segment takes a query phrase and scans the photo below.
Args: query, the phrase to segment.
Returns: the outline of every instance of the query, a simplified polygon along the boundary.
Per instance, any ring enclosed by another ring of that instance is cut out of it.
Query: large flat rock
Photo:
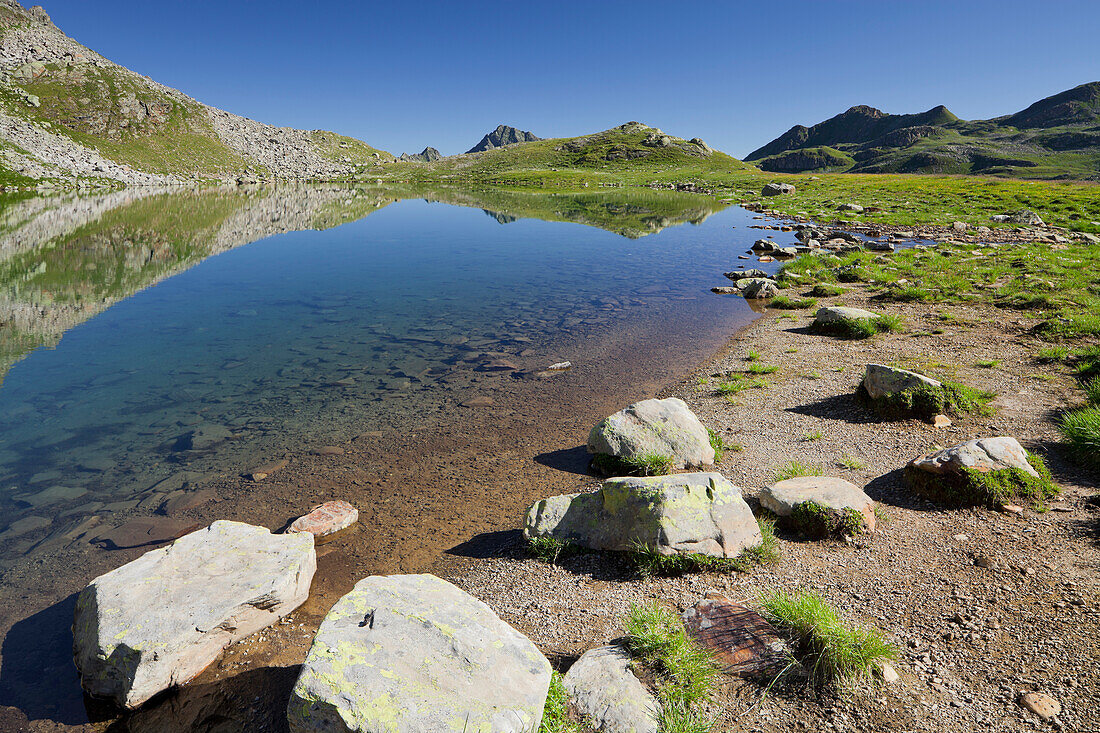
[[[698,644],[711,651],[726,673],[749,678],[773,678],[784,669],[792,658],[785,643],[773,626],[757,612],[721,596],[714,596],[700,601],[681,615],[686,631]]]
[[[656,455],[671,457],[676,468],[699,468],[714,464],[714,453],[706,429],[684,401],[678,398],[642,400],[602,420],[591,429],[588,441],[588,452],[614,456],[625,459]]]
[[[1027,452],[1014,437],[1001,436],[997,437],[974,439],[961,444],[922,456],[910,462],[909,468],[936,475],[950,475],[960,473],[964,468],[982,471],[992,471],[1010,468],[1016,468],[1038,478],[1039,474],[1027,461]]]
[[[761,544],[762,538],[759,527],[739,488],[717,473],[690,473],[651,477],[629,477],[609,479],[594,493],[555,496],[536,502],[527,512],[524,531],[526,538],[547,537],[600,550],[630,551],[642,545],[666,554],[702,554],[720,557],[737,557],[744,549]]]
[[[631,668],[631,657],[620,646],[604,646],[587,650],[569,669],[562,681],[576,709],[600,733],[658,733],[657,718],[660,712],[660,704],[634,674]]]
[[[488,606],[453,585],[429,574],[366,577],[332,607],[319,629],[291,695],[287,713],[291,732],[419,733],[452,731],[456,733],[534,733],[539,728],[551,677],[550,663],[528,639],[500,619]]]
[[[313,536],[307,533],[273,534],[265,528],[229,521],[218,521],[93,580],[78,596],[73,627],[75,660],[85,690],[92,696],[108,698],[125,708],[135,708],[159,692],[187,682],[204,669],[227,645],[274,623],[305,601],[316,566]]]

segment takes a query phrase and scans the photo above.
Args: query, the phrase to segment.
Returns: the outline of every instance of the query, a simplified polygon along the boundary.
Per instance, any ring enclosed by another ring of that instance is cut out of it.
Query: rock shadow
[[[447,554],[474,559],[506,558],[519,559],[527,557],[522,531],[518,529],[482,533],[445,551]]]
[[[67,725],[79,725],[89,721],[92,711],[87,709],[73,657],[72,628],[77,592],[60,601],[14,624],[0,643],[0,706],[9,706],[17,709],[30,720],[47,720]]]
[[[194,731],[200,733],[238,733],[242,731],[269,731],[273,733],[286,733],[289,729],[286,712],[292,689],[302,665],[283,667],[264,667],[248,670],[229,678],[215,682],[185,685],[155,698],[140,709],[116,720],[107,728],[105,733],[181,733]]]
[[[790,412],[820,418],[840,420],[853,424],[876,424],[897,422],[867,409],[860,401],[855,393],[848,393],[826,397],[817,401],[793,407],[786,409]]]
[[[572,448],[555,450],[537,455],[533,460],[537,463],[561,471],[586,476],[593,475],[589,469],[592,456],[585,445]]]
[[[898,468],[871,480],[863,489],[868,496],[877,502],[887,505],[917,511],[931,511],[957,509],[960,507],[949,507],[935,503],[916,494],[910,489],[906,481],[904,468]]]

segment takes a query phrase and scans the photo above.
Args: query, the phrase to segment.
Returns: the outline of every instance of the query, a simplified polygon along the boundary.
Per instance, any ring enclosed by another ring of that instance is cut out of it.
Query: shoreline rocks
[[[678,398],[642,400],[598,422],[590,432],[587,446],[589,453],[609,455],[621,459],[641,459],[657,456],[670,458],[674,468],[699,468],[714,464],[714,452],[706,429],[684,401]]]
[[[688,473],[644,478],[626,477],[608,480],[594,493],[554,496],[537,502],[530,507],[525,517],[524,534],[527,539],[546,537],[599,550],[632,551],[642,546],[664,554],[696,554],[732,558],[763,541],[760,529],[739,488],[717,473]]]
[[[291,694],[287,716],[293,733],[391,731],[398,733],[453,730],[534,733],[540,725],[551,676],[551,665],[530,640],[503,621],[485,604],[451,584],[430,574],[365,577],[334,605],[322,622]]]
[[[316,566],[313,535],[299,533],[275,535],[265,528],[231,521],[218,521],[95,579],[78,595],[73,627],[74,656],[84,690],[93,697],[107,698],[124,708],[136,708],[158,693],[190,681],[218,656],[226,646],[278,621],[305,601]]]
[[[586,651],[569,669],[563,677],[562,682],[578,712],[597,730],[603,733],[658,733],[657,721],[661,707],[657,699],[649,692],[631,670],[631,656],[617,645],[597,647]]]

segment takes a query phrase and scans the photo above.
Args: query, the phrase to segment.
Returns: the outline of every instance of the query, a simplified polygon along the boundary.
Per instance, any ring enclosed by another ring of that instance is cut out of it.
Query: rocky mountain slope
[[[893,115],[868,106],[857,106],[812,127],[797,125],[745,158],[765,170],[780,172],[831,171],[878,173],[961,173],[1007,175],[1031,178],[1072,178],[1100,180],[1100,82],[1091,82],[1044,99],[1015,114],[988,120],[968,121],[959,119],[942,105],[920,114]]]
[[[516,128],[504,125],[498,125],[496,129],[484,135],[480,142],[465,153],[469,154],[482,152],[507,145],[519,143],[538,141],[542,139],[527,131],[521,131]]]
[[[392,155],[352,138],[320,130],[306,131],[268,125],[204,105],[177,90],[172,89],[114,63],[66,36],[40,7],[25,9],[15,0],[0,0],[0,186],[11,188],[76,183],[85,186],[101,183],[156,184],[190,179],[337,178],[373,168],[394,159]]]
[[[419,162],[430,163],[442,159],[442,155],[437,149],[429,146],[419,153],[411,155],[403,152],[398,158],[399,161],[406,162]]]

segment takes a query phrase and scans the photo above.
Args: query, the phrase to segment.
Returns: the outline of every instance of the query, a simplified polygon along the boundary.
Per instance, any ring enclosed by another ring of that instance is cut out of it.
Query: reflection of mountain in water
[[[498,223],[503,224],[513,223],[519,220],[519,217],[503,213],[487,210],[489,209],[483,209],[484,213],[498,222]]]
[[[0,211],[0,383],[10,367],[36,347],[56,344],[64,332],[135,293],[217,254],[277,233],[310,229],[325,229],[362,218],[396,200],[413,197],[482,209],[501,224],[527,218],[580,223],[636,238],[682,223],[698,223],[725,206],[708,197],[662,191],[622,191],[572,194],[491,190],[407,189],[336,186],[238,187],[186,192],[153,189],[120,191],[92,197],[67,196],[16,201]]]

